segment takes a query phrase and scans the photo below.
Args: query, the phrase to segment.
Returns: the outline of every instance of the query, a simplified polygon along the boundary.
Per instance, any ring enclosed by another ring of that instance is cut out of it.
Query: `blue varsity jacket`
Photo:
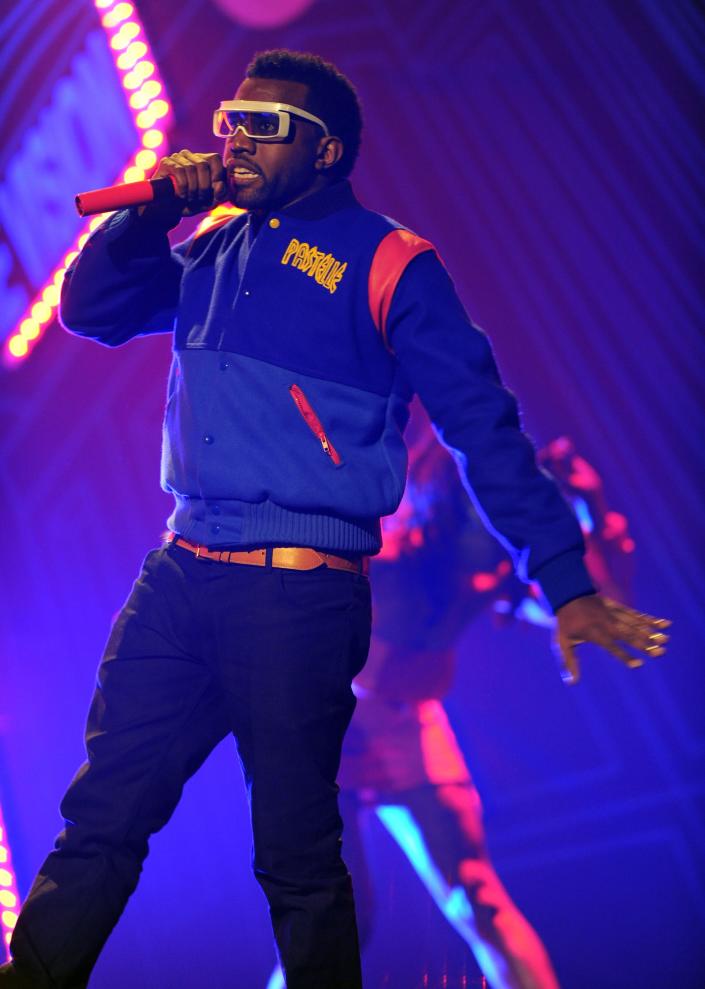
[[[487,338],[470,321],[433,246],[390,219],[360,206],[348,182],[340,182],[259,220],[245,213],[215,224],[172,249],[163,223],[129,210],[117,213],[96,230],[65,275],[60,319],[70,331],[114,347],[143,334],[172,331],[174,343],[163,429],[162,486],[176,498],[168,528],[208,546],[307,545],[326,550],[370,554],[380,550],[380,517],[396,511],[404,488],[407,462],[403,434],[411,398],[417,392],[445,444],[454,452],[469,490],[487,524],[512,554],[520,577],[537,580],[554,608],[593,589],[582,560],[583,542],[577,522],[551,480],[536,466],[533,448],[521,431],[516,401],[501,383]]]

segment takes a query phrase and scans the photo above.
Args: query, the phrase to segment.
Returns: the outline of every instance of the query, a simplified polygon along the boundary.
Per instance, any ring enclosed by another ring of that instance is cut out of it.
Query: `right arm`
[[[167,236],[168,228],[146,216],[138,216],[134,210],[124,210],[114,215],[94,233],[66,272],[62,289],[60,315],[62,324],[73,333],[96,340],[108,346],[117,346],[138,335],[170,331],[172,327],[179,295],[183,256],[176,250],[172,253]]]
[[[120,211],[95,231],[66,273],[62,289],[60,316],[63,325],[73,333],[96,340],[108,346],[117,346],[136,336],[171,331],[176,313],[185,258],[189,242],[171,249],[167,234],[184,216],[206,211],[225,194],[222,162],[217,154],[200,155],[184,151],[162,160],[153,178],[174,175],[178,199],[175,204]]]

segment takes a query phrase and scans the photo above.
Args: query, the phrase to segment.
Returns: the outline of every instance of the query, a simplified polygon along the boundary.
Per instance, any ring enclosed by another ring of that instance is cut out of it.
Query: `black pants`
[[[88,719],[86,738],[88,759],[71,784],[60,807],[67,824],[39,872],[19,918],[11,946],[17,968],[32,973],[32,984],[74,989],[85,986],[99,952],[138,882],[150,835],[165,825],[178,803],[184,784],[228,731],[235,735],[249,794],[254,843],[254,872],[268,899],[276,941],[289,989],[359,989],[362,983],[350,877],[340,855],[342,823],[338,812],[336,779],[343,737],[355,705],[350,682],[364,664],[369,644],[370,610],[369,586],[366,577],[325,568],[302,572],[207,561],[173,545],[152,551],[109,637]]]

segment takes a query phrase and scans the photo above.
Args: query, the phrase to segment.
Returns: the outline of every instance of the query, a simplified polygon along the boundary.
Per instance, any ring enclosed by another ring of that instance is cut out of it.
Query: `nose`
[[[242,125],[239,125],[231,136],[226,140],[226,148],[234,152],[240,151],[246,151],[254,155],[256,148],[256,142],[250,137],[246,133]]]

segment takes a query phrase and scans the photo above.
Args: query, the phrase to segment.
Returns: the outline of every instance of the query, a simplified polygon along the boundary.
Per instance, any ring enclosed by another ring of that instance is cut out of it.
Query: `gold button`
[[[280,225],[280,221],[277,217],[272,217],[269,221],[269,226],[274,229],[277,229]]]

